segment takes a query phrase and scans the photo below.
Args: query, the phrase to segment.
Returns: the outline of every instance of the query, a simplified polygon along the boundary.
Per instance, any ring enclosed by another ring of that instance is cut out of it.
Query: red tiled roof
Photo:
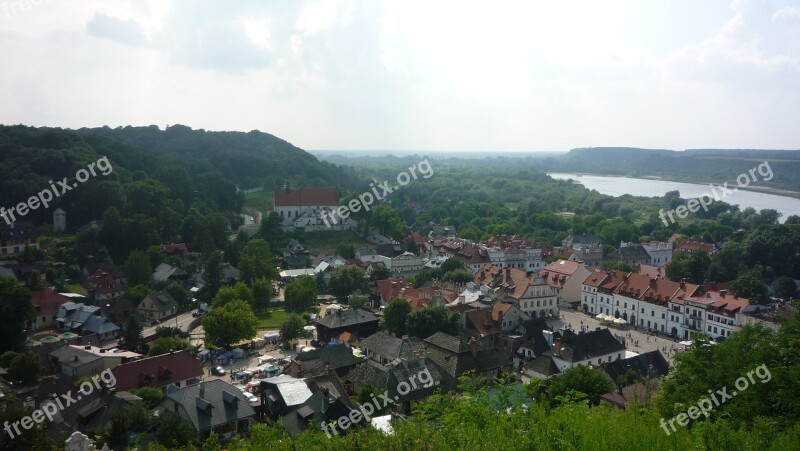
[[[274,193],[274,204],[276,207],[285,206],[336,206],[339,202],[339,193],[338,189],[334,187],[328,188],[303,188],[296,190],[284,191],[286,190],[276,190]]]
[[[383,300],[388,302],[397,297],[400,297],[401,290],[406,289],[412,289],[413,285],[402,279],[385,279],[376,281],[376,290]]]
[[[67,298],[51,290],[41,291],[33,292],[31,300],[33,305],[38,307],[37,312],[41,315],[45,315],[55,313],[61,305],[68,301]]]
[[[476,286],[484,284],[493,288],[503,288],[507,295],[515,299],[521,299],[525,294],[528,288],[530,281],[525,271],[514,268],[502,268],[492,265],[486,265],[479,270],[475,275],[473,282]]]
[[[677,249],[678,251],[691,252],[701,250],[707,253],[711,253],[714,249],[714,244],[695,241],[687,241],[680,244]]]
[[[185,243],[178,243],[176,244],[171,244],[163,245],[162,249],[166,255],[179,255],[186,258],[190,253]]]
[[[96,293],[106,294],[117,293],[122,293],[124,289],[111,274],[98,270],[88,279],[85,285],[85,288]]]
[[[179,351],[168,354],[147,358],[117,366],[112,371],[117,382],[116,391],[124,391],[144,386],[150,386],[159,388],[169,384],[202,377],[204,373],[202,364],[187,351]]]
[[[739,297],[730,293],[725,290],[719,291],[709,291],[703,294],[698,293],[688,299],[695,301],[705,301],[706,303],[710,302],[710,307],[718,313],[722,313],[731,316],[741,311],[751,303],[748,298]]]

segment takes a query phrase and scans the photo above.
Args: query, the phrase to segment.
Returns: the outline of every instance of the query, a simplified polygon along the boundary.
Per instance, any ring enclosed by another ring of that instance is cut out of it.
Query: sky
[[[564,151],[577,147],[626,146],[657,148],[753,148],[800,149],[800,1],[714,0],[460,1],[410,0],[218,1],[0,0],[0,123],[73,128],[107,126],[180,124],[208,130],[262,130],[309,150]]]

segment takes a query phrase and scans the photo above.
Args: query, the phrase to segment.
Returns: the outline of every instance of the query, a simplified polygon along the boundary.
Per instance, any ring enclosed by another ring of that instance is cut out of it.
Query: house
[[[297,239],[290,239],[288,243],[281,251],[284,263],[284,267],[287,269],[293,269],[304,268],[309,265],[309,252]]]
[[[402,292],[401,297],[407,300],[413,309],[424,308],[433,305],[448,305],[455,301],[459,295],[457,292],[437,286],[431,286],[423,288],[412,288],[406,289]]]
[[[410,252],[403,252],[402,254],[389,258],[384,257],[383,263],[391,272],[395,277],[407,277],[416,275],[424,269],[424,265],[423,258]]]
[[[440,225],[431,223],[430,225],[431,229],[428,234],[428,240],[433,241],[441,239],[446,239],[455,238],[457,234],[456,228],[450,225]]]
[[[401,338],[395,336],[384,331],[379,331],[360,341],[360,348],[366,357],[383,365],[387,365],[392,362],[396,361],[402,357],[411,355],[413,348],[419,345],[422,341],[418,338],[405,335]]]
[[[712,244],[699,241],[691,240],[680,243],[676,249],[676,251],[684,252],[688,253],[699,252],[704,252],[711,256],[715,253],[715,246]]]
[[[140,316],[147,319],[158,321],[177,313],[177,304],[173,297],[166,291],[154,291],[147,295],[138,305],[137,310]]]
[[[561,371],[552,355],[543,354],[527,362],[523,366],[523,373],[529,377],[543,379],[548,379],[561,373]]]
[[[238,435],[243,435],[247,433],[255,417],[255,412],[242,392],[232,385],[222,380],[216,379],[178,388],[171,386],[167,389],[166,396],[160,403],[158,407],[169,412],[176,412],[193,427],[197,439],[200,443],[208,438],[212,432],[218,434],[221,439],[227,441]]]
[[[337,188],[332,187],[324,188],[302,188],[295,190],[290,190],[287,184],[283,190],[274,190],[274,201],[268,208],[270,212],[275,212],[280,216],[283,226],[303,227],[316,226],[321,226],[320,230],[326,230],[322,217],[323,213],[328,215],[326,219],[330,223],[334,220],[339,223],[343,222],[336,211],[339,206],[340,193]]]
[[[162,250],[166,256],[177,256],[181,258],[185,258],[190,257],[191,253],[185,243],[172,243],[172,244],[161,245]]]
[[[118,266],[112,263],[106,262],[101,262],[97,263],[87,263],[82,270],[82,274],[87,278],[99,272],[105,273],[111,275],[120,285],[125,286],[128,282],[127,277],[122,269]]]
[[[741,330],[741,324],[737,319],[737,315],[746,311],[751,304],[750,300],[730,293],[726,290],[710,291],[701,290],[685,300],[690,305],[704,305],[705,311],[694,312],[694,319],[700,320],[693,325],[712,338],[721,337],[729,337],[732,333]],[[699,312],[701,318],[697,318]]]
[[[659,378],[650,379],[631,385],[625,387],[621,387],[614,391],[601,395],[601,399],[619,408],[625,408],[632,403],[641,404],[648,404],[657,393],[659,385]]]
[[[572,261],[559,260],[545,266],[540,272],[540,274],[546,284],[554,289],[558,297],[560,303],[565,303],[570,304],[576,307],[580,304],[581,298],[582,284],[589,274],[589,271],[584,264]]]
[[[488,339],[494,346],[496,350],[510,356],[514,353],[524,340],[522,335],[512,333],[530,317],[512,303],[497,301],[492,306],[468,311],[462,314],[464,325],[464,335],[474,337],[478,340]]]
[[[129,351],[115,352],[109,352],[104,349],[89,345],[84,346],[80,345],[67,345],[51,352],[50,357],[57,371],[67,376],[78,378],[89,375],[93,375],[100,374],[103,370],[112,369],[124,363],[140,358],[141,354]]]
[[[171,265],[165,262],[163,262],[158,265],[154,271],[153,276],[153,281],[178,281],[183,282],[189,279],[189,273],[182,269]]]
[[[589,365],[598,366],[603,363],[623,358],[625,351],[625,346],[610,333],[609,329],[606,328],[577,334],[566,329],[560,338],[555,338],[553,348],[542,354],[552,357],[553,362],[560,372],[579,365]]]
[[[331,370],[335,371],[340,377],[348,373],[355,365],[364,361],[365,357],[356,357],[351,347],[343,345],[331,345],[299,353],[291,362],[289,368],[289,374],[295,377],[309,377],[327,374]]]
[[[114,338],[118,335],[120,328],[115,324],[107,319],[102,313],[99,307],[76,303],[70,301],[62,304],[57,311],[55,318],[55,323],[58,330],[67,331],[79,334],[95,334],[102,339],[107,339]]]
[[[307,401],[313,394],[304,380],[285,374],[261,380],[260,386],[261,400],[262,406],[265,406],[265,412],[271,419],[276,419],[293,410]]]
[[[39,238],[32,223],[25,221],[20,221],[14,222],[13,218],[8,225],[9,220],[4,217],[5,221],[0,221],[0,257],[21,254],[29,247],[35,248],[39,248]]]
[[[619,285],[623,283],[627,274],[620,271],[614,271],[596,267],[592,267],[589,275],[582,284],[581,304],[583,312],[594,315],[611,311],[611,307],[613,303],[614,292]]]
[[[376,332],[379,327],[379,318],[373,314],[363,309],[351,309],[337,309],[333,311],[329,311],[327,316],[315,319],[315,324],[317,328],[317,336],[320,341],[327,341],[338,336],[343,332],[349,332],[360,337],[366,337]]]
[[[424,356],[429,358],[451,377],[457,378],[467,372],[474,370],[477,376],[484,377],[491,380],[503,373],[511,370],[512,366],[510,359],[493,349],[478,345],[478,341],[473,337],[469,339],[449,335],[442,332],[437,333],[425,339],[422,344],[418,345],[414,350]]]
[[[458,385],[458,380],[443,369],[430,358],[417,353],[390,365],[382,365],[372,360],[362,363],[352,370],[344,379],[349,383],[351,394],[359,394],[365,387],[370,386],[378,392],[383,393],[394,401],[389,408],[394,411],[410,414],[414,403],[422,400],[433,394],[438,390],[444,393],[456,390]]]
[[[642,242],[641,244],[650,256],[650,265],[658,267],[662,267],[666,265],[666,263],[672,260],[673,256],[673,244],[668,242],[649,241],[651,242]]]
[[[538,272],[543,265],[542,258],[542,246],[519,235],[497,235],[488,240],[486,247],[488,248],[490,260],[493,265],[503,268],[516,268],[528,272]]]
[[[142,359],[122,364],[111,370],[117,382],[117,391],[123,391],[146,386],[162,388],[172,384],[180,388],[199,382],[200,378],[204,375],[202,363],[187,351],[184,350]]]
[[[55,327],[55,318],[60,306],[68,302],[68,298],[51,290],[44,290],[32,293],[31,301],[35,310],[35,316],[32,322],[32,330],[41,330]]]
[[[485,266],[475,274],[473,285],[486,285],[491,288],[495,289],[494,296],[504,296],[506,300],[514,302],[525,314],[530,316],[549,317],[558,316],[559,312],[557,291],[546,283],[543,272],[527,274],[524,270],[513,268],[502,268],[495,266]]]
[[[677,282],[661,278],[652,278],[642,274],[631,273],[623,276],[623,280],[614,290],[612,299],[605,295],[602,300],[598,300],[598,304],[602,313],[626,320],[629,324],[678,336],[681,332],[679,313],[673,306],[683,305],[685,299],[694,295],[699,291],[700,286],[683,281]]]
[[[462,261],[469,270],[474,274],[482,267],[491,262],[488,249],[471,241],[458,238],[450,238],[436,241],[432,244],[436,250],[442,255]]]
[[[666,376],[669,370],[669,363],[658,349],[650,352],[640,354],[635,356],[602,363],[601,368],[609,379],[617,386],[625,385],[623,383],[628,374],[632,373],[637,381],[646,380]]]
[[[97,306],[107,300],[116,298],[123,295],[124,289],[114,276],[108,273],[98,270],[89,277],[84,285],[87,295]]]
[[[396,242],[391,244],[381,244],[377,246],[375,252],[379,255],[390,258],[393,258],[403,254],[406,252],[405,246]]]
[[[298,437],[309,428],[319,428],[324,423],[328,423],[349,415],[351,411],[358,407],[350,401],[337,378],[329,377],[324,379],[316,378],[305,380],[313,394],[302,403],[291,407],[281,417],[281,421],[289,434],[294,438]]]
[[[651,263],[652,258],[643,245],[631,243],[622,242],[621,247],[612,252],[608,255],[608,259],[616,260],[624,264],[630,265],[632,267],[639,265],[646,265]]]

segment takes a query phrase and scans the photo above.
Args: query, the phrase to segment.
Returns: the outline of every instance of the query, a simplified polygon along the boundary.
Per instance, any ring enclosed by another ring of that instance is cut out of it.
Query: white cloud
[[[780,9],[776,11],[772,14],[772,20],[775,21],[787,20],[800,19],[800,7],[787,6]]]

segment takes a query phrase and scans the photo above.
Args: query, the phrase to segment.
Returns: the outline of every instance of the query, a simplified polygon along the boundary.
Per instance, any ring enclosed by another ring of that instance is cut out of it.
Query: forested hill
[[[352,170],[321,161],[304,151],[274,136],[260,132],[208,132],[177,125],[162,131],[155,126],[72,130],[56,128],[0,125],[0,205],[9,208],[48,188],[50,181],[58,181],[64,178],[74,179],[76,172],[103,157],[107,157],[114,172],[93,177],[53,200],[48,207],[29,211],[23,218],[36,225],[52,222],[52,210],[62,208],[68,212],[68,228],[72,230],[92,219],[101,219],[109,207],[116,207],[124,219],[138,214],[165,222],[180,223],[191,207],[198,207],[199,211],[224,213],[232,220],[243,204],[243,195],[237,196],[236,187],[244,189],[263,186],[268,189],[279,188],[287,179],[291,186],[337,186],[344,189],[355,185]],[[172,230],[161,237],[165,240],[175,239],[176,233]],[[170,221],[163,216],[175,213]]]
[[[220,171],[227,179],[235,181],[243,189],[264,186],[270,188],[282,186],[287,179],[292,186],[349,186],[353,176],[344,169],[318,160],[314,156],[282,139],[261,131],[238,132],[195,130],[182,125],[173,125],[162,131],[155,124],[147,127],[85,128],[76,131],[80,134],[93,137],[103,137],[132,147],[150,150],[165,161],[182,165],[193,173]]]
[[[773,179],[769,181],[759,181],[755,185],[800,191],[800,179],[795,176],[800,170],[800,150],[718,149],[697,149],[681,151],[619,147],[575,148],[563,156],[544,159],[543,170],[641,177],[654,176],[671,180],[701,182],[717,181],[721,180],[734,181],[739,174],[745,173],[767,160],[774,173]]]

